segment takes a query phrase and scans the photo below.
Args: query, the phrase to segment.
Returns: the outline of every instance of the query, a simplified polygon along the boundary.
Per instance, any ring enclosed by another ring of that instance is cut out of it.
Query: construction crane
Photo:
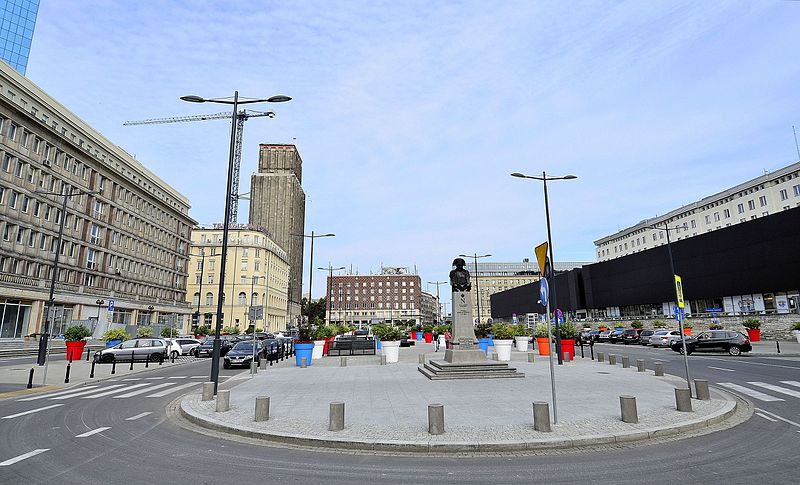
[[[245,121],[252,117],[264,117],[275,118],[275,113],[271,111],[266,112],[250,110],[242,110],[238,112],[236,128],[231,198],[229,219],[231,224],[236,224],[238,216],[238,203],[240,198],[239,191],[239,187],[243,130]],[[150,119],[135,121],[125,121],[122,126],[131,126],[153,124],[162,124],[184,122],[229,119],[231,118],[231,112],[223,112],[214,114],[202,115],[195,115]]]

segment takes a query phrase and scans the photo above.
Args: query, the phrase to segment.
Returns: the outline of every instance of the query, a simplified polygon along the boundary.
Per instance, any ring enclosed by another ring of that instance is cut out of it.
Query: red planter
[[[80,360],[84,350],[87,341],[82,340],[80,341],[69,341],[65,342],[66,346],[66,360]]]
[[[536,341],[538,349],[540,355],[545,356],[549,356],[550,354],[549,339],[546,337],[536,337]]]
[[[416,331],[410,331],[410,339],[412,340],[416,340]]]
[[[424,340],[427,343],[431,343],[433,339],[433,335],[432,332],[426,332],[423,334]]]
[[[329,346],[329,344],[335,340],[335,336],[333,337],[327,337],[325,338],[325,342],[323,348],[323,355],[327,357]]]
[[[693,335],[692,328],[690,328],[684,327],[684,335],[688,337]]]
[[[749,329],[749,328],[745,330],[747,330],[748,338],[749,338],[751,342],[756,342],[760,341],[760,329]]]
[[[575,339],[561,339],[561,347],[562,359],[566,359],[565,354],[568,353],[570,354],[570,358],[571,360],[575,358]]]

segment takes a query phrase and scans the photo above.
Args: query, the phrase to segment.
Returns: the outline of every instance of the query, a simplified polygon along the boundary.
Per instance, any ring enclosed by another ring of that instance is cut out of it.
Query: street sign
[[[108,308],[107,306],[108,312],[114,312],[115,306],[115,300],[113,299],[109,299],[108,302]]]
[[[514,314],[513,312],[512,317],[512,323],[515,325],[519,324],[518,323],[518,318],[515,312]]]
[[[257,306],[259,307],[250,307],[249,310],[249,319],[252,320],[262,320],[263,318],[263,307]]]
[[[547,255],[548,249],[548,244],[549,243],[545,242],[534,248],[534,251],[539,265],[540,273],[543,278],[550,276],[549,272],[549,268]],[[547,303],[543,303],[543,305]]]
[[[677,275],[674,275],[675,281],[675,285],[677,298],[677,302],[678,306],[682,309],[684,308],[684,299],[682,285],[681,277]]]
[[[539,282],[539,293],[540,299],[542,306],[546,306],[548,302],[549,296],[549,287],[548,282],[546,278],[541,278]]]

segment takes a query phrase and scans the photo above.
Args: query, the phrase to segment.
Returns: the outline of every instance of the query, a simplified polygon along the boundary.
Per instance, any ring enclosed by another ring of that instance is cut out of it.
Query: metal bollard
[[[638,416],[636,402],[636,397],[628,395],[624,395],[619,397],[620,401],[621,413],[621,418],[623,422],[627,423],[631,423],[635,424],[638,423]]]
[[[710,400],[710,395],[708,383],[708,380],[702,379],[694,379],[695,387],[695,394],[698,400]]]
[[[344,402],[331,402],[329,406],[329,431],[339,431],[344,429],[345,415],[345,406]]]
[[[270,367],[271,366],[275,365],[274,364],[274,359],[268,357]]]
[[[589,344],[590,350],[591,360],[594,360],[594,348],[593,350],[594,345],[594,341],[592,340],[590,340]]]
[[[381,355],[380,358],[380,365],[387,365],[386,355]]]
[[[171,356],[171,363],[175,364],[175,353],[172,353]]]
[[[115,373],[116,364],[116,360],[112,361],[112,367],[111,374],[114,375]]]
[[[676,407],[678,411],[683,412],[692,412],[691,395],[690,389],[686,388],[676,388],[675,391]]]
[[[535,354],[532,352],[528,352],[527,355],[527,360],[529,363],[533,363],[534,362]]]
[[[218,390],[215,411],[218,412],[225,412],[230,410],[230,390]]]
[[[614,354],[610,354],[608,357],[608,361],[609,365],[616,365],[616,355]]]
[[[646,370],[646,364],[645,360],[641,359],[638,359],[637,362],[637,371],[640,372],[645,372]]]
[[[302,357],[301,359],[301,363],[300,367],[302,368],[306,368],[307,366],[307,359],[306,357]]]
[[[33,386],[33,379],[34,373],[34,369],[33,366],[30,370],[28,382],[26,387],[28,388],[26,389],[31,389]]]
[[[776,340],[776,345],[777,353],[779,354],[781,353],[779,341]]]
[[[95,370],[95,362],[92,362],[91,367],[90,375],[89,378],[94,378]]]
[[[70,358],[66,367],[66,371],[64,383],[66,384],[69,383],[70,374],[72,361],[72,355],[70,355]]]
[[[134,352],[132,351],[131,355],[131,359],[130,370],[132,371],[134,367]]]
[[[214,382],[202,382],[202,394],[201,401],[212,401],[214,394]]]
[[[419,364],[424,364],[425,362],[425,354],[419,354],[418,356]]]
[[[655,362],[654,367],[655,372],[655,376],[664,376],[664,366],[663,362]]]
[[[347,358],[346,356],[342,356],[341,358],[340,356],[340,367],[347,367]]]
[[[87,344],[86,355],[86,361],[88,362],[90,359],[90,349]]]
[[[630,360],[628,356],[622,356],[622,367],[625,368],[630,368]]]
[[[437,403],[428,405],[428,432],[432,435],[438,435],[443,434],[445,430],[444,423],[444,405]]]
[[[551,432],[549,405],[547,402],[533,402],[533,410],[534,428],[536,431],[547,432]]]
[[[580,340],[581,357],[582,359],[585,358],[584,351],[584,344],[583,340]]]
[[[255,416],[254,420],[257,422],[265,421],[269,420],[270,397],[266,396],[257,396],[255,403]]]
[[[604,352],[598,352],[597,355],[597,362],[601,363],[604,362]]]

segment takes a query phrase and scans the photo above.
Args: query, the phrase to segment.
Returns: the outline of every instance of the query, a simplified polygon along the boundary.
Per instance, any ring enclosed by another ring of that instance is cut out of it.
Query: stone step
[[[491,366],[475,366],[471,367],[467,366],[441,366],[426,364],[424,366],[432,372],[437,373],[447,372],[450,373],[493,373],[510,371],[515,372],[516,370],[505,365]]]
[[[431,380],[445,380],[468,379],[484,379],[507,378],[524,378],[525,374],[517,372],[516,369],[507,369],[504,371],[496,371],[488,372],[484,371],[464,372],[437,372],[425,367],[418,367],[419,372]]]

